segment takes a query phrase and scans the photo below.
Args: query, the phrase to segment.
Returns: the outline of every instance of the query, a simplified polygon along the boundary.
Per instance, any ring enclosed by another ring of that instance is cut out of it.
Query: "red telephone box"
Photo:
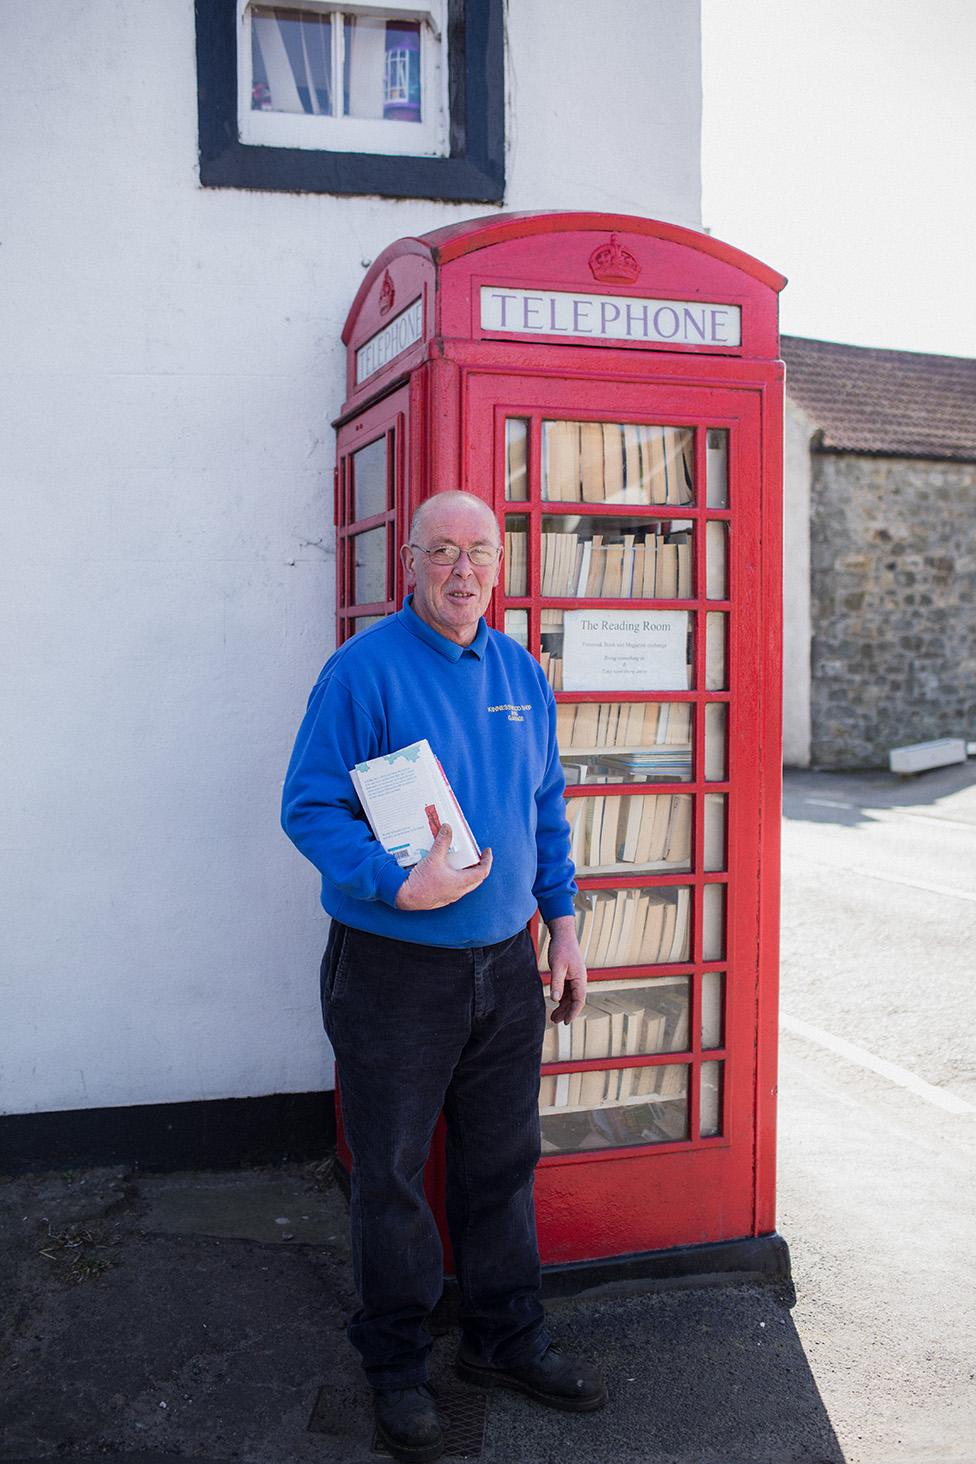
[[[542,663],[555,692],[578,879],[577,926],[592,979],[582,1018],[547,1034],[540,1099],[543,1151],[535,1186],[542,1263],[561,1268],[612,1260],[611,1270],[747,1269],[785,1275],[789,1255],[773,1228],[781,722],[780,600],[782,363],[778,360],[777,297],[784,277],[717,239],[659,221],[610,214],[493,215],[390,245],[368,271],[346,322],[347,400],[337,424],[338,642],[399,607],[404,591],[397,551],[416,505],[433,492],[460,486],[484,498],[496,515],[506,549],[504,579],[490,605],[490,624],[522,641]],[[434,1206],[441,1215],[439,1155],[427,1175]]]

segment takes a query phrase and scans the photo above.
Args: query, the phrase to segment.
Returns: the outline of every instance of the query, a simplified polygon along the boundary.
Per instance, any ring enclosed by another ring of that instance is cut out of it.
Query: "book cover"
[[[480,850],[441,766],[425,738],[416,743],[358,764],[349,774],[375,837],[403,868],[415,865],[429,852],[441,823],[449,823],[454,833],[447,860],[453,869],[462,869],[476,863],[480,857]]]

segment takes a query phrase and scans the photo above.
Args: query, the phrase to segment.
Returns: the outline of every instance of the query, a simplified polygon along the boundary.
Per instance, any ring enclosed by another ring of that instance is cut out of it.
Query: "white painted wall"
[[[340,326],[367,264],[391,239],[487,211],[482,207],[202,189],[198,185],[193,0],[37,0],[2,10],[6,129],[1,189],[5,378],[0,398],[4,564],[0,644],[6,688],[0,763],[4,775],[2,1109],[17,1112],[314,1090],[331,1080],[318,1009],[317,966],[328,923],[317,902],[317,876],[278,831],[280,782],[308,690],[333,645],[332,431],[328,425],[344,394]],[[510,14],[509,208],[617,208],[699,225],[699,19],[695,0],[602,0],[598,14],[554,0],[517,0]]]
[[[787,395],[784,430],[784,598],[783,761],[787,767],[808,767],[810,763],[811,739],[811,663],[810,516],[811,473],[810,439],[816,429],[811,419]]]

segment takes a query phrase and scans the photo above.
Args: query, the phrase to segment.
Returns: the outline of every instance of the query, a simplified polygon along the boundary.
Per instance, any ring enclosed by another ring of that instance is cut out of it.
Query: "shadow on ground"
[[[4,1234],[3,1309],[9,1321],[2,1354],[0,1459],[8,1464],[46,1459],[130,1461],[134,1464],[285,1464],[285,1460],[364,1464],[381,1456],[372,1452],[368,1403],[343,1333],[353,1303],[343,1201],[324,1166],[228,1173],[137,1176],[116,1169],[22,1177],[0,1183],[0,1217]],[[614,1295],[593,1295],[551,1303],[552,1328],[563,1342],[600,1362],[607,1374],[612,1400],[602,1414],[580,1417],[555,1414],[509,1394],[490,1397],[481,1459],[498,1464],[593,1464],[605,1460],[663,1464],[844,1464],[782,1294],[770,1287],[724,1283]],[[457,1390],[450,1371],[456,1337],[447,1331],[434,1344],[434,1385]]]
[[[789,820],[854,827],[872,821],[876,813],[896,808],[902,811],[924,811],[935,818],[941,815],[941,802],[966,793],[976,785],[976,762],[971,758],[967,763],[934,769],[913,776],[902,776],[883,770],[851,771],[843,772],[785,769],[783,782],[784,816]],[[957,801],[944,816],[959,818],[962,812]],[[970,798],[968,817],[976,824],[976,815]]]

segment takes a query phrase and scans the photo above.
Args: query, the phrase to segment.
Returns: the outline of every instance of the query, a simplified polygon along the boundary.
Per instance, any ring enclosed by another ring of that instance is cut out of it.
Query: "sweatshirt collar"
[[[455,662],[459,660],[463,654],[470,652],[479,659],[483,658],[488,639],[488,631],[484,616],[480,618],[476,635],[469,646],[461,646],[443,636],[426,623],[412,608],[413,593],[405,597],[402,609],[397,618],[404,628],[419,639],[425,642],[447,659]]]

